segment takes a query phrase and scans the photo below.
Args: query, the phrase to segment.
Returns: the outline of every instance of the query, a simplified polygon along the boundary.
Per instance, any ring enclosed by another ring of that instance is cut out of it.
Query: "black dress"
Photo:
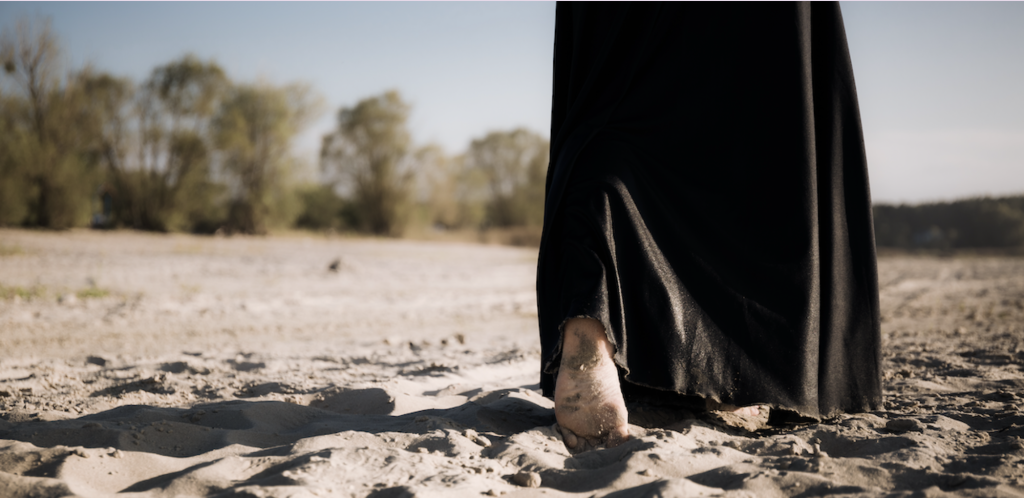
[[[879,319],[876,262],[866,163],[853,75],[838,3],[684,3],[561,3],[557,6],[551,152],[537,284],[542,358],[541,387],[550,398],[560,359],[561,327],[571,317],[593,317],[603,324],[614,346],[625,392],[652,392],[668,398],[690,396],[739,405],[764,403],[816,419],[840,412],[873,410],[881,405]]]

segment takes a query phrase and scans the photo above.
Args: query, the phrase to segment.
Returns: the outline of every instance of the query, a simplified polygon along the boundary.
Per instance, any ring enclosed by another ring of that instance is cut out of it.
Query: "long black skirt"
[[[880,406],[880,344],[876,266],[866,166],[854,87],[838,6],[704,4],[596,7],[559,5],[556,38],[553,144],[537,285],[542,356],[541,383],[545,395],[551,396],[560,359],[562,325],[575,316],[600,320],[609,335],[626,392],[654,393],[668,400],[693,397],[740,405],[764,403],[816,419],[844,411],[867,411]],[[578,108],[601,100],[581,98],[589,78],[592,85],[611,85],[603,94],[616,93],[614,110]],[[601,76],[618,58],[628,62],[618,73],[633,71],[627,83],[617,87]],[[606,50],[585,52],[603,36],[622,41]]]

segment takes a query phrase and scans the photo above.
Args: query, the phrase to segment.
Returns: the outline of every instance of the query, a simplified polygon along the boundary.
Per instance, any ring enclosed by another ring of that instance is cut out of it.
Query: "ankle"
[[[572,363],[576,363],[585,358],[585,362],[590,363],[598,359],[602,360],[606,359],[610,361],[614,352],[614,348],[609,341],[602,324],[594,319],[586,318],[573,318],[566,322],[563,331],[562,364],[566,363],[568,359]]]

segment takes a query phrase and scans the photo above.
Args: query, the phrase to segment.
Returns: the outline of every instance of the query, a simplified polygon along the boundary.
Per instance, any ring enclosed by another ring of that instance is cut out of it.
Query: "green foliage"
[[[15,26],[13,33],[6,28],[0,36],[0,57],[4,62],[3,93],[0,97],[3,115],[0,125],[0,171],[5,179],[0,204],[0,223],[7,225],[25,225],[61,229],[84,224],[88,221],[89,199],[98,182],[98,168],[86,152],[93,138],[88,123],[88,99],[76,81],[64,76],[57,39],[50,31],[49,22],[35,23],[21,19]]]
[[[376,234],[400,236],[411,222],[442,229],[501,228],[506,239],[532,240],[542,221],[547,140],[523,129],[491,133],[473,142],[467,154],[451,157],[437,146],[414,147],[407,126],[409,107],[397,91],[388,91],[339,110],[336,129],[323,138],[320,161],[324,183],[299,184],[301,165],[290,153],[295,136],[319,112],[321,99],[304,85],[233,84],[219,65],[189,54],[155,68],[141,83],[87,68],[72,72],[65,67],[57,39],[46,22],[21,20],[0,35],[0,225],[63,228],[86,225],[91,219],[95,226],[167,231],[264,233],[271,229],[295,226],[319,230],[354,230]]]
[[[224,200],[216,198],[225,190],[212,181],[212,145],[206,137],[214,107],[230,85],[222,69],[214,62],[201,62],[190,54],[156,69],[137,91],[130,82],[103,75],[89,75],[88,81],[95,94],[97,127],[102,130],[102,156],[106,163],[113,206],[113,224],[146,230],[165,231],[189,230],[202,232],[225,220],[227,210],[217,205]]]
[[[978,198],[947,202],[912,205],[896,205],[878,204],[873,207],[876,242],[877,246],[910,249],[920,248],[939,249],[984,248],[1015,248],[1024,246],[1024,196],[998,198]]]
[[[221,97],[229,86],[229,80],[221,67],[213,62],[203,62],[191,53],[166,65],[155,68],[146,84],[146,90],[154,96],[163,107],[168,118],[172,121],[171,128],[176,129],[181,127],[199,131],[205,128],[206,119],[214,113]]]
[[[438,146],[427,146],[418,150],[414,156],[414,162],[416,170],[415,183],[415,196],[420,219],[437,228],[447,229],[478,228],[484,223],[488,195],[485,176],[481,170],[466,167],[465,156],[448,157]]]
[[[213,122],[215,141],[223,156],[224,171],[230,177],[233,190],[228,224],[232,230],[244,233],[265,233],[269,222],[273,221],[273,213],[280,214],[279,223],[291,224],[299,208],[296,197],[287,191],[294,162],[288,155],[292,138],[309,117],[315,101],[308,89],[299,85],[280,88],[267,85],[252,86],[242,85],[232,89]]]
[[[101,298],[106,297],[110,295],[110,290],[94,287],[87,288],[78,290],[75,294],[79,299],[83,299]]]
[[[543,137],[524,129],[518,129],[507,132],[493,132],[480,139],[473,141],[466,155],[467,167],[481,172],[489,189],[489,194],[486,204],[486,225],[500,227],[523,226],[540,226],[543,221],[544,194],[549,144]]]
[[[380,95],[362,100],[351,108],[343,108],[339,111],[337,129],[324,137],[321,152],[321,168],[338,179],[350,199],[357,229],[370,233],[386,235],[397,235],[402,231],[408,212],[413,176],[409,154],[411,142],[406,125],[409,108],[397,91],[389,91]]]
[[[30,181],[29,170],[25,162],[25,132],[20,129],[17,117],[23,114],[18,108],[25,102],[0,94],[0,180],[0,226],[15,226],[23,224],[28,217],[30,201],[35,195]]]
[[[316,184],[300,187],[298,193],[302,207],[296,222],[297,227],[315,230],[340,230],[349,226],[346,219],[346,203],[334,190],[331,185]]]
[[[30,300],[43,297],[45,296],[45,289],[40,286],[25,287],[15,286],[6,286],[0,283],[0,299],[7,300],[17,298],[25,300]]]
[[[396,91],[359,101],[354,107],[339,110],[337,130],[324,138],[321,154],[322,167],[327,174],[333,176],[348,202],[348,212],[356,229],[375,234],[398,235],[410,219],[442,229],[501,227],[539,227],[542,223],[548,143],[543,137],[523,129],[491,133],[473,142],[465,156],[448,157],[438,146],[426,146],[412,152],[406,122],[409,109]],[[328,189],[315,196],[309,195],[303,223],[309,226],[325,226],[326,220],[315,221],[309,206],[320,205],[331,213],[337,213],[338,205],[329,203]]]

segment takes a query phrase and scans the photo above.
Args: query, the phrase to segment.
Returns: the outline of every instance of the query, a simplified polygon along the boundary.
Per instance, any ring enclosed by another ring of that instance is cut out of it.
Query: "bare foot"
[[[616,367],[612,359],[613,349],[607,338],[603,326],[595,320],[586,318],[575,318],[565,323],[562,356],[555,388],[555,415],[566,445],[570,450],[583,451],[604,443],[607,448],[617,446],[628,439],[627,412],[621,391]]]
[[[761,407],[757,405],[752,406],[740,407],[735,408],[732,412],[736,414],[745,416],[756,417],[760,416]]]
[[[708,398],[707,406],[711,420],[718,425],[723,425],[727,427],[743,429],[750,432],[754,432],[765,427],[768,421],[770,409],[767,405],[754,405],[739,407],[734,405],[718,403]]]
[[[752,417],[759,417],[761,414],[762,408],[767,409],[767,406],[758,405],[754,405],[739,407],[729,404],[719,403],[709,399],[706,402],[707,409],[711,411],[728,412],[736,415]]]

